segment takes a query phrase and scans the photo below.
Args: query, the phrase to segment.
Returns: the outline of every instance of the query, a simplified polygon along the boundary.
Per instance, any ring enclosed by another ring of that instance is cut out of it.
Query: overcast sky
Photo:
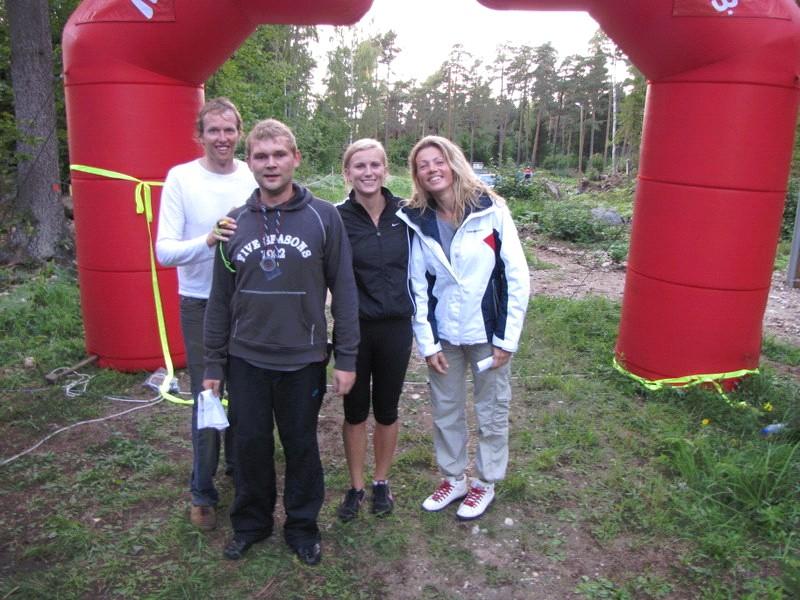
[[[390,29],[397,33],[397,45],[401,50],[393,64],[393,79],[416,79],[419,83],[432,74],[446,59],[452,46],[460,42],[465,49],[486,63],[494,60],[496,47],[502,43],[527,44],[534,47],[549,41],[554,45],[560,58],[573,54],[585,54],[590,39],[599,26],[586,12],[499,11],[487,8],[475,0],[373,0],[372,6],[358,24],[365,34],[382,33]],[[319,26],[320,43],[316,57],[323,75],[326,63],[325,52],[330,46],[329,41],[334,29],[329,26]]]

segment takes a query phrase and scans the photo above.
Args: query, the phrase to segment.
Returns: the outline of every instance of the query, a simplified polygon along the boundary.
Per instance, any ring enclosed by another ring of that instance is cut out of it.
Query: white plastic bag
[[[214,428],[221,431],[230,426],[219,397],[210,389],[206,389],[198,395],[197,402],[197,429],[210,428]]]

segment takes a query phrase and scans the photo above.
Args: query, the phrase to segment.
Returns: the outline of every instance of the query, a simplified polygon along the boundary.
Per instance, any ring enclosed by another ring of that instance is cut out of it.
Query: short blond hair
[[[288,126],[278,120],[270,118],[257,122],[247,136],[245,143],[246,152],[246,156],[249,157],[251,153],[253,142],[274,139],[282,137],[286,138],[289,143],[289,148],[292,153],[297,153],[297,144],[294,134]]]
[[[207,101],[199,111],[196,122],[196,128],[198,136],[202,136],[204,132],[204,120],[205,116],[211,113],[219,113],[230,112],[234,114],[236,121],[237,132],[241,135],[243,134],[243,123],[242,118],[235,104],[226,97],[218,97]]]
[[[377,140],[370,138],[362,138],[351,143],[346,149],[342,158],[342,169],[343,175],[346,170],[353,155],[360,151],[372,149],[378,149],[381,155],[383,164],[386,167],[388,161],[386,152],[384,146]]]

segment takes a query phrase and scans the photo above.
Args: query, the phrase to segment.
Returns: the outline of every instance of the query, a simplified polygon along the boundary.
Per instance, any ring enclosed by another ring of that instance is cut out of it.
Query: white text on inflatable
[[[157,5],[159,0],[131,0],[131,2],[139,11],[144,17],[148,19],[152,19],[154,12],[153,7],[149,4]],[[150,4],[146,3],[149,2]]]

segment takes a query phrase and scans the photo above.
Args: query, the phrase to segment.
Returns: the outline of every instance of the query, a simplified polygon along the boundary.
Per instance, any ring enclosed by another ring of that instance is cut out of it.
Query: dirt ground
[[[617,300],[622,300],[625,278],[625,266],[610,262],[606,258],[590,252],[573,250],[559,245],[541,245],[536,248],[535,255],[541,261],[558,268],[532,269],[532,290],[534,294],[572,298],[579,298],[591,295],[597,295]],[[791,288],[786,281],[786,272],[774,271],[763,323],[766,333],[786,341],[796,346],[800,346],[800,288]]]

